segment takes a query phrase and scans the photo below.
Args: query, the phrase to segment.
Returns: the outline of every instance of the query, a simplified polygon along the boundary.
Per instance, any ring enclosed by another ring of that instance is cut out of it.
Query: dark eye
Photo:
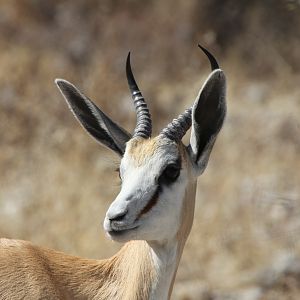
[[[159,183],[163,183],[168,185],[169,184],[173,183],[179,176],[180,172],[180,166],[177,164],[171,164],[167,166],[161,175],[159,179]]]

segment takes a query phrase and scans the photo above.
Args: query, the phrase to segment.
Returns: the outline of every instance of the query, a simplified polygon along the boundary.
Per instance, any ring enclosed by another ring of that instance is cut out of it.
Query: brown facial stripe
[[[143,215],[150,211],[152,208],[153,207],[155,206],[158,201],[158,197],[160,192],[160,187],[158,186],[155,192],[152,197],[146,205],[141,211],[138,215],[136,219],[137,220]]]

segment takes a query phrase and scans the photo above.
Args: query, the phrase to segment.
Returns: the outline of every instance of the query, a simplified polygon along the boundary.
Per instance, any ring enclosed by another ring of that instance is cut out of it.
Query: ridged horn
[[[170,123],[162,130],[160,134],[168,138],[177,142],[180,141],[192,125],[192,109],[193,107],[186,109],[184,113],[179,115],[179,116]],[[205,54],[208,58],[210,62],[212,71],[219,69],[219,66],[217,61],[213,55],[206,49],[199,44],[198,45],[198,46]]]
[[[179,115],[179,116],[170,123],[161,131],[161,135],[162,135],[168,138],[177,142],[179,142],[191,126],[192,122],[192,108],[187,108],[184,113]]]
[[[127,56],[126,67],[126,72],[128,84],[130,89],[135,108],[137,117],[137,121],[133,136],[134,137],[140,137],[147,138],[151,137],[152,129],[152,125],[151,116],[148,108],[144,98],[141,93],[135,80],[132,71],[130,61],[130,51]]]

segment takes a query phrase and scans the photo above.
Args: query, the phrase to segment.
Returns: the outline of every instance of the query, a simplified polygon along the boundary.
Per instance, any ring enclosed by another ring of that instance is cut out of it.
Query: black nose
[[[115,215],[111,216],[109,216],[109,220],[112,221],[122,221],[125,217],[128,211],[126,209],[125,211],[121,211],[121,212]]]

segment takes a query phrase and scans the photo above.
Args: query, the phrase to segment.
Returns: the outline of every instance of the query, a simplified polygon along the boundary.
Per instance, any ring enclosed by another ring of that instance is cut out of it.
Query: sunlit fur
[[[167,164],[180,156],[182,163],[182,169],[179,177],[173,185],[164,188],[155,206],[138,220],[139,228],[128,232],[112,239],[126,242],[122,249],[114,256],[106,260],[96,260],[84,259],[41,247],[35,246],[28,242],[2,239],[0,245],[0,299],[39,299],[48,294],[48,299],[126,299],[130,300],[147,299],[169,299],[172,289],[177,269],[185,242],[192,226],[194,207],[196,180],[193,176],[188,157],[184,146],[159,137],[153,139],[145,140],[135,139],[128,143],[126,152],[120,166],[123,182],[121,191],[111,207],[122,202],[127,194],[134,193],[133,200],[128,202],[128,208],[130,212],[129,224],[143,207],[147,199],[145,195],[154,188],[156,176]]]
[[[41,299],[92,299],[107,300],[111,299],[120,300],[132,300],[149,299],[151,291],[152,283],[155,277],[155,271],[149,248],[146,242],[141,241],[137,242],[129,242],[114,256],[106,260],[98,260],[84,259],[41,247],[34,246],[30,242],[0,239],[0,299],[26,299],[30,300]]]
[[[111,228],[115,224],[110,224],[108,216],[104,222],[104,227],[108,234],[112,239],[123,242],[134,239],[140,239],[150,241],[163,241],[175,236],[180,226],[179,222],[185,191],[190,175],[189,162],[186,157],[184,147],[180,144],[159,136],[153,139],[134,139],[128,143],[125,154],[121,162],[120,168],[120,172],[122,180],[122,187],[119,194],[108,210],[107,216],[115,215],[120,211],[124,210],[129,211],[122,222],[117,222],[115,228]],[[138,218],[140,213],[150,200],[155,191],[158,187],[158,177],[167,165],[175,162],[179,157],[181,161],[181,168],[180,175],[176,181],[169,186],[161,186],[160,191],[156,205],[147,213]],[[137,227],[138,228],[116,235],[110,235],[109,231],[112,229],[123,229]]]
[[[225,76],[221,70],[214,70],[208,78],[195,101],[192,112],[192,126],[190,144],[187,148],[180,142],[176,142],[162,134],[154,138],[130,137],[127,133],[111,120],[71,84],[62,80],[57,81],[58,85],[78,120],[91,135],[97,140],[122,156],[120,167],[120,174],[122,184],[120,192],[107,211],[104,223],[104,228],[108,236],[113,240],[126,243],[115,256],[106,260],[91,260],[67,255],[56,251],[34,246],[28,242],[1,239],[0,244],[0,299],[51,299],[146,300],[166,300],[170,298],[177,270],[184,246],[192,226],[194,215],[196,180],[205,168],[216,137],[222,126],[226,110],[225,93],[226,85]],[[116,134],[111,136],[110,130]],[[171,169],[171,173],[163,171]]]
[[[167,139],[161,136],[151,139],[132,139],[127,145],[126,151],[120,166],[120,172],[122,180],[122,187],[119,194],[108,210],[107,215],[115,214],[120,210],[128,211],[126,217],[115,227],[125,229],[116,235],[110,233],[111,225],[107,216],[104,222],[104,227],[111,239],[121,242],[125,242],[129,240],[147,240],[150,248],[157,278],[157,284],[152,283],[153,299],[166,299],[170,297],[179,261],[187,238],[192,226],[194,214],[196,179],[192,166],[184,145]],[[138,218],[139,214],[147,204],[157,187],[157,180],[163,169],[169,164],[177,160],[179,157],[181,161],[181,168],[180,175],[174,183],[169,186],[162,186],[156,205],[147,213]],[[126,228],[133,228],[137,226],[137,228],[126,231]]]

